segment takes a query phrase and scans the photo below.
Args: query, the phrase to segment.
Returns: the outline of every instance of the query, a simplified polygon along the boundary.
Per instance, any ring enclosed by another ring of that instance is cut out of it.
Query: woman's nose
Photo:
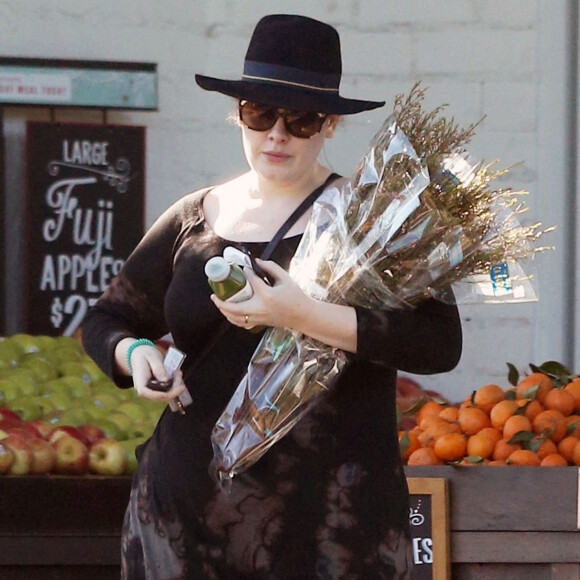
[[[284,121],[282,117],[278,117],[275,124],[269,131],[269,135],[278,139],[287,139],[289,135],[284,124]]]

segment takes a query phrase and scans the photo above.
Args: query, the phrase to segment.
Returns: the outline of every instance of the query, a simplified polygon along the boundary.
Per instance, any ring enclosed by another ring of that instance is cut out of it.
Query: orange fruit
[[[535,452],[540,460],[551,454],[558,453],[558,449],[555,443],[550,439],[545,439],[536,450]]]
[[[507,466],[507,462],[505,460],[501,460],[497,459],[499,460],[492,460],[487,463],[487,465],[494,466]]]
[[[524,449],[519,449],[512,452],[509,456],[507,461],[512,465],[523,466],[533,466],[540,465],[540,460],[537,455],[533,451]]]
[[[456,407],[450,406],[443,409],[440,413],[438,417],[448,422],[453,423],[457,422],[458,420],[459,409]]]
[[[576,445],[573,452],[572,457],[572,461],[575,465],[580,466],[580,440]]]
[[[422,420],[429,415],[438,416],[441,411],[446,407],[434,401],[430,400],[422,405],[417,413],[416,420],[417,418],[417,425],[421,425]]]
[[[421,431],[417,428],[406,431],[403,430],[399,431],[399,443],[401,454],[402,459],[405,460],[411,455],[411,453],[420,447],[420,442],[419,444],[418,437],[420,432]]]
[[[434,451],[437,456],[444,461],[457,461],[465,455],[467,445],[466,438],[461,433],[451,432],[452,433],[447,433],[437,438],[434,444]]]
[[[516,398],[525,398],[536,399],[543,404],[547,394],[551,390],[553,386],[551,379],[546,375],[540,372],[533,372],[519,381],[516,387]],[[538,387],[535,394],[532,394],[532,387]]]
[[[520,399],[516,401],[520,409],[524,410],[524,415],[531,421],[541,412],[546,408],[536,399],[531,400],[527,399]]]
[[[486,384],[477,389],[473,397],[473,401],[474,405],[489,414],[494,405],[505,398],[505,394],[502,388],[496,384]]]
[[[574,399],[575,408],[580,410],[580,377],[578,377],[572,381],[563,388],[572,395]]]
[[[517,433],[521,431],[532,431],[532,424],[528,418],[523,415],[513,415],[507,419],[504,425],[503,432],[503,437],[508,440],[509,440]]]
[[[515,414],[518,410],[518,405],[515,400],[505,400],[497,403],[490,412],[490,417],[491,425],[500,431],[503,430],[504,425],[508,418]]]
[[[561,455],[557,453],[553,453],[548,455],[542,459],[540,465],[543,466],[567,466],[568,464],[567,460]]]
[[[429,447],[422,447],[412,452],[408,459],[408,465],[440,465],[444,463],[434,452],[433,448]]]
[[[476,407],[467,407],[460,410],[458,419],[460,428],[463,433],[469,436],[473,435],[485,428],[491,426],[490,419],[487,413]]]
[[[467,456],[478,456],[486,459],[490,457],[494,449],[496,441],[491,437],[482,432],[486,430],[484,429],[478,433],[469,437],[467,441]]]
[[[573,458],[574,452],[575,447],[579,441],[578,437],[572,436],[567,436],[560,441],[557,445],[557,449],[559,454],[563,456],[568,462],[573,462]]]
[[[451,433],[458,433],[460,430],[458,425],[453,423],[449,423],[440,419],[439,422],[433,424],[419,434],[418,439],[420,446],[425,447],[429,446],[432,447],[437,439],[446,434]]]
[[[580,415],[570,415],[565,418],[566,426],[566,434],[574,436],[580,439]]]
[[[496,444],[493,451],[492,456],[493,460],[506,460],[513,452],[522,448],[520,443],[509,444],[507,439],[500,439]]]
[[[486,427],[479,432],[478,435],[484,435],[493,440],[494,444],[498,441],[503,438],[502,433],[502,432],[494,427]]]
[[[488,461],[482,458],[471,459],[467,457],[464,457],[461,461],[456,464],[456,465],[467,466],[475,466],[486,465]]]
[[[418,423],[417,421],[417,426],[422,430],[428,429],[434,425],[440,423],[446,422],[438,416],[434,415],[425,415]]]
[[[534,433],[547,436],[557,443],[566,436],[566,424],[564,415],[560,411],[552,409],[548,409],[538,414],[534,419],[532,423]]]
[[[544,401],[544,407],[547,409],[554,409],[560,411],[565,417],[573,413],[575,406],[574,397],[571,392],[561,388],[554,388],[548,392]]]

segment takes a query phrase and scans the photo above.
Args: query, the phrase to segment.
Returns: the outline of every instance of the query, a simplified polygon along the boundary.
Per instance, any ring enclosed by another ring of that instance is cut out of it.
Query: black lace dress
[[[183,197],[156,222],[83,323],[82,332],[86,350],[121,387],[131,386],[129,381],[113,373],[113,354],[116,343],[125,336],[159,338],[171,331],[176,346],[187,353],[183,376],[194,401],[184,416],[166,409],[149,441],[139,449],[139,462],[124,523],[122,545],[122,578],[156,580],[183,579],[335,579],[361,580],[410,578],[411,554],[408,526],[408,492],[399,454],[395,407],[396,368],[415,373],[444,372],[456,365],[461,351],[461,331],[456,307],[430,300],[411,312],[358,309],[358,353],[329,396],[247,472],[234,477],[230,493],[222,492],[207,472],[213,454],[209,434],[245,372],[246,366],[261,337],[232,325],[199,365],[195,360],[224,319],[209,299],[210,291],[203,269],[205,262],[231,244],[214,233],[204,219],[201,204],[205,190]],[[299,242],[299,236],[283,240],[271,258],[286,268]],[[253,254],[259,256],[266,244],[250,243]]]

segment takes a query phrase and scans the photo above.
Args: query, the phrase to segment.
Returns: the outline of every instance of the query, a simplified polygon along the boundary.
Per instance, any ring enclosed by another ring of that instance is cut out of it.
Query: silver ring
[[[249,321],[249,317],[248,315],[244,315],[245,326],[246,325],[248,325]]]

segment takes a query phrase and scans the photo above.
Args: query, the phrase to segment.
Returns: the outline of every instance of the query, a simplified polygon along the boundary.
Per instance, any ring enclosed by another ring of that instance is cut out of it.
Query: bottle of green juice
[[[205,273],[208,278],[208,282],[213,291],[221,300],[235,302],[241,302],[251,298],[254,294],[251,286],[245,277],[241,267],[234,263],[229,263],[221,256],[216,256],[211,258],[206,262],[205,269]]]

